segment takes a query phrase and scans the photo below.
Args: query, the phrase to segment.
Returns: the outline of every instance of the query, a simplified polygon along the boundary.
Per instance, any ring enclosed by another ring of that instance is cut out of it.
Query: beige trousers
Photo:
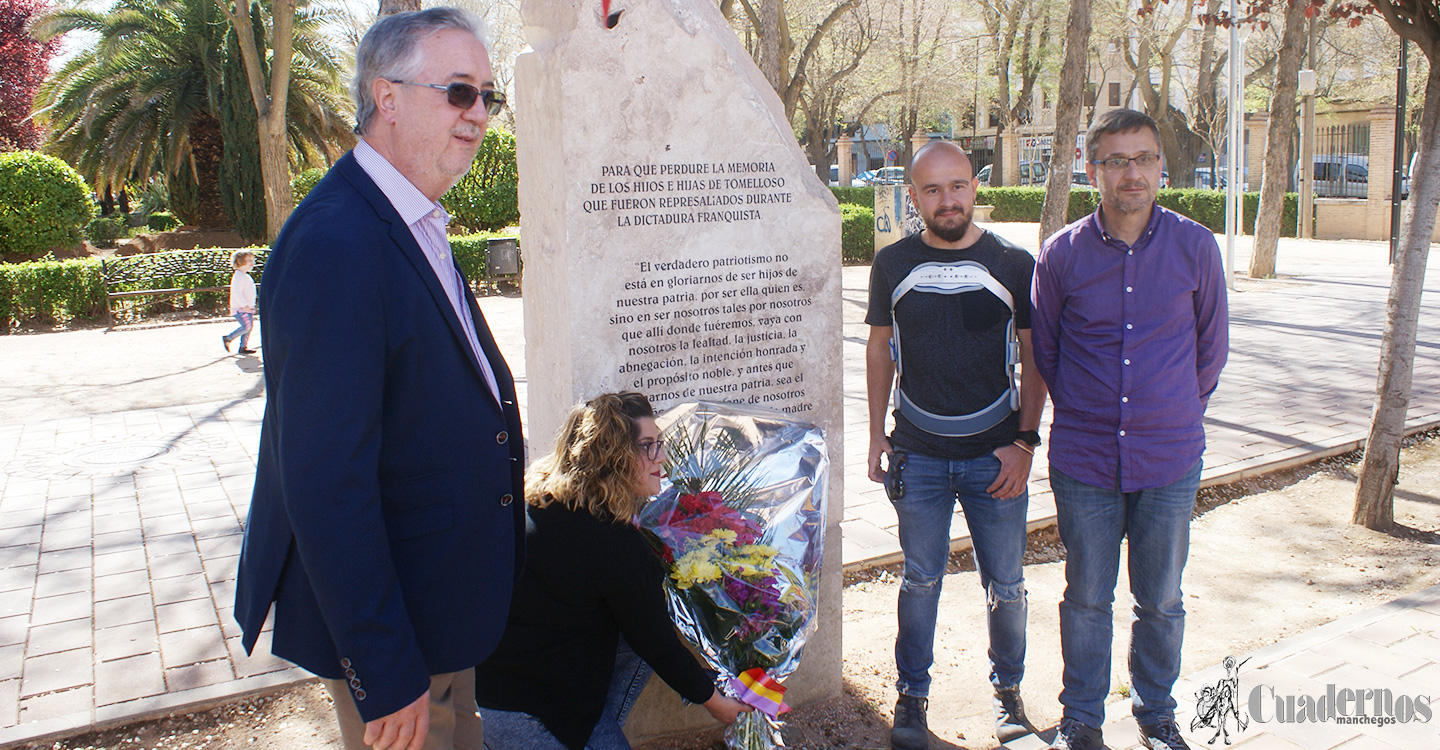
[[[428,734],[423,746],[424,750],[483,750],[483,736],[480,718],[476,709],[474,668],[462,671],[431,676],[429,722]],[[370,750],[363,742],[365,727],[346,682],[342,680],[321,679],[334,702],[344,748],[348,750]]]

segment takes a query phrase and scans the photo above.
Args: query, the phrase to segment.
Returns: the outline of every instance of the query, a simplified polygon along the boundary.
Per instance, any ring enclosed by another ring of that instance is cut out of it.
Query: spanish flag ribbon
[[[739,700],[774,718],[775,718],[791,709],[782,701],[786,689],[776,680],[768,675],[764,669],[756,667],[744,672],[737,677],[729,679],[729,684],[735,691]]]

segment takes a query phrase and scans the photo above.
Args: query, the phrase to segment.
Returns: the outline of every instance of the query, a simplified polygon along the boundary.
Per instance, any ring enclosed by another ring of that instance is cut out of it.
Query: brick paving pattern
[[[306,674],[271,656],[263,635],[255,657],[244,656],[230,611],[242,525],[249,502],[263,400],[239,398],[226,402],[150,409],[0,425],[0,745],[222,700],[306,678]],[[1388,277],[1383,246],[1375,243],[1295,243],[1281,248],[1281,270],[1302,276],[1270,282],[1243,281],[1231,299],[1232,356],[1207,418],[1206,482],[1228,481],[1281,465],[1354,449],[1368,425]],[[868,442],[863,364],[867,268],[846,268],[844,274],[844,379],[846,512],[842,527],[846,567],[898,559],[894,512],[864,470]],[[1412,608],[1411,619],[1348,632],[1290,664],[1312,669],[1362,669],[1353,676],[1440,684],[1440,645],[1429,617],[1440,613],[1432,602]],[[1413,428],[1440,423],[1440,307],[1432,289],[1422,316],[1410,421]],[[497,298],[481,302],[525,398],[523,330],[518,300]],[[1031,527],[1054,522],[1042,460],[1032,476]],[[1317,747],[1268,729],[1252,747]],[[1034,225],[991,225],[1034,250]],[[951,528],[957,548],[968,544],[962,515]],[[1270,663],[1259,659],[1247,666],[1247,685]],[[1409,735],[1397,729],[1371,738],[1386,743]],[[1432,731],[1427,744],[1395,744],[1399,747],[1440,747]]]

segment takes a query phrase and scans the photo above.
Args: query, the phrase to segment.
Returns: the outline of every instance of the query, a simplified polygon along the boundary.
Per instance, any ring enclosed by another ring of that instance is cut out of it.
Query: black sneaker
[[[1026,716],[1018,685],[1013,687],[995,689],[993,704],[996,727],[995,734],[998,743],[1003,744],[1025,735],[1034,733],[1035,729]]]
[[[1104,750],[1102,735],[1100,730],[1084,724],[1075,719],[1065,718],[1061,722],[1054,740],[1048,750]]]
[[[256,349],[242,348],[237,350],[237,353],[243,355],[250,355],[256,353]]]
[[[891,747],[895,750],[927,750],[929,746],[929,735],[926,714],[929,699],[901,694],[896,702],[891,735]]]
[[[1173,719],[1168,719],[1153,725],[1140,725],[1140,732],[1139,739],[1143,747],[1153,750],[1190,750],[1190,747],[1182,737],[1179,729]]]

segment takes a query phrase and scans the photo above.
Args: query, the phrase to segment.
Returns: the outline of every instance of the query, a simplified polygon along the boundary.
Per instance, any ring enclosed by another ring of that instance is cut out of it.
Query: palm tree
[[[214,0],[119,0],[105,13],[74,7],[57,10],[38,22],[34,30],[38,38],[53,38],[73,29],[94,32],[99,38],[94,47],[69,61],[43,84],[37,100],[53,132],[48,150],[74,165],[98,190],[160,176],[170,192],[172,210],[188,224],[209,227],[229,225],[218,188],[221,163],[226,157],[220,119],[232,116],[221,92],[227,20]],[[354,143],[345,126],[349,106],[341,93],[343,55],[325,41],[320,28],[324,13],[306,8],[296,14],[296,77],[288,103],[292,160],[297,166],[333,158]]]

